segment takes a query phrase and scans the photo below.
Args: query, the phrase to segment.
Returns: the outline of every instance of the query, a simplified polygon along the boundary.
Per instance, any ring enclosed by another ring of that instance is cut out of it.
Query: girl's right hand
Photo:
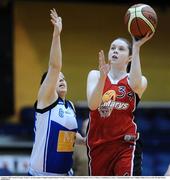
[[[105,61],[105,58],[103,50],[100,50],[99,53],[99,64],[100,78],[106,78],[108,73],[109,73],[111,66],[111,64],[109,60],[107,64]]]

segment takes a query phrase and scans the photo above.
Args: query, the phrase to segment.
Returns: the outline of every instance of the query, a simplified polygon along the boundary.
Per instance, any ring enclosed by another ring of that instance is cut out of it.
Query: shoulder
[[[91,70],[88,75],[88,78],[94,79],[95,78],[99,78],[100,76],[100,72],[97,70]]]
[[[87,87],[91,89],[93,87],[96,85],[100,77],[100,72],[96,70],[93,70],[89,72],[87,79]]]
[[[144,76],[142,76],[142,82],[147,84],[147,78]]]
[[[41,102],[36,101],[34,105],[34,107],[35,111],[42,114],[52,109],[56,106],[58,105],[59,99],[56,99],[55,101],[50,104],[47,105],[41,104]]]

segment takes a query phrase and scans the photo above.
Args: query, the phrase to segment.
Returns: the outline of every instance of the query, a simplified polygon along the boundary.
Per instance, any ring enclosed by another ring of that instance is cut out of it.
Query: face
[[[57,92],[60,97],[65,97],[67,92],[67,84],[64,77],[63,73],[60,72],[59,77],[57,84],[57,89],[56,87]]]
[[[129,50],[128,45],[124,40],[120,39],[117,39],[113,41],[110,47],[110,49],[108,54],[108,58],[111,62],[111,64],[127,64],[129,61]]]

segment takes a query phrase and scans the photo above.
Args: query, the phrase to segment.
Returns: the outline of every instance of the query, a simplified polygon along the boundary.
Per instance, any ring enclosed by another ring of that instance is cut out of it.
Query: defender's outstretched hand
[[[62,30],[62,21],[61,17],[59,17],[55,9],[54,8],[50,10],[51,21],[54,26],[54,32],[56,35],[60,35],[60,34]]]

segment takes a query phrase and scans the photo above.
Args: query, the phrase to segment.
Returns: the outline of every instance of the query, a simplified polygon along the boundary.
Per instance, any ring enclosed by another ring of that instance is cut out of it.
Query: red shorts
[[[138,153],[138,160],[135,156],[137,151],[135,151],[136,149],[136,145],[127,142],[121,141],[122,142],[118,142],[107,145],[100,145],[100,147],[94,148],[91,152],[89,148],[89,167],[90,175],[95,176],[124,176],[141,175],[141,152],[140,155]]]

